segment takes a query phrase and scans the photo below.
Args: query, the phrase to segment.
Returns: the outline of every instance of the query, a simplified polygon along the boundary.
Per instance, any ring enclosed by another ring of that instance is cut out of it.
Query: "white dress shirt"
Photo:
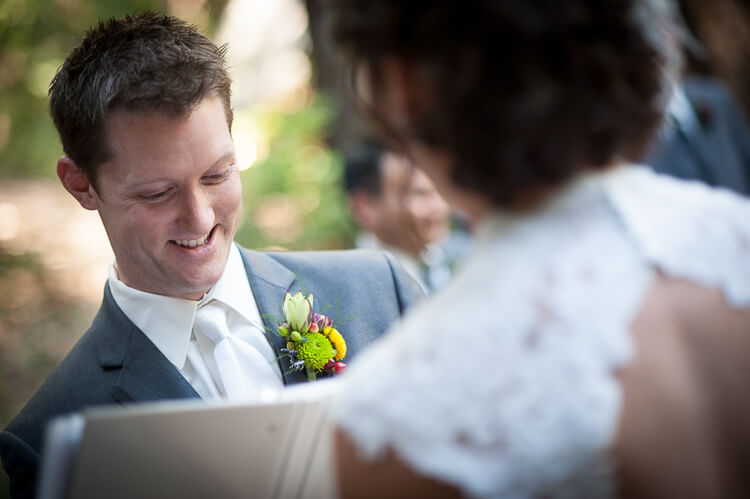
[[[196,301],[154,294],[132,288],[123,283],[118,277],[113,263],[109,270],[109,284],[114,300],[126,315],[149,339],[177,369],[203,399],[217,399],[227,397],[212,355],[213,345],[201,334],[198,340],[193,332],[193,325],[197,307],[213,299],[222,302],[227,310],[227,323],[232,334],[241,339],[260,353],[267,363],[259,368],[271,370],[275,375],[271,378],[279,382],[274,388],[280,389],[284,385],[275,353],[264,333],[264,327],[249,284],[239,249],[232,245],[224,272],[218,282],[201,300]]]

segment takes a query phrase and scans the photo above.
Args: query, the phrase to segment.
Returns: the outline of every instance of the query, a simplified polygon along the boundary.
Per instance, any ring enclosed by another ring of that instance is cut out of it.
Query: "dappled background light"
[[[334,112],[329,100],[313,87],[308,15],[303,3],[296,0],[231,0],[226,7],[215,36],[216,42],[228,45],[227,58],[233,80],[233,103],[235,114],[233,134],[243,180],[245,216],[236,239],[246,246],[264,249],[328,249],[346,247],[351,244],[353,233],[340,184],[342,172],[340,159],[324,141],[325,134]]]

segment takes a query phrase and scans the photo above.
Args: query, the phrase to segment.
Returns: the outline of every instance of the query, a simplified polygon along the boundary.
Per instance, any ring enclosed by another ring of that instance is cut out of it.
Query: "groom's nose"
[[[194,188],[189,189],[183,194],[179,208],[179,219],[183,229],[190,232],[195,236],[199,236],[209,232],[213,225],[214,221],[213,199],[204,186]]]

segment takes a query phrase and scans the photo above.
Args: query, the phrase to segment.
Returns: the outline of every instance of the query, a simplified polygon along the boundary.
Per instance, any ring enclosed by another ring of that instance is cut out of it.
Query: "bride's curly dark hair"
[[[661,121],[666,100],[667,74],[675,54],[669,38],[668,6],[659,0],[430,0],[330,0],[333,37],[357,67],[367,67],[371,86],[377,95],[383,61],[395,56],[428,76],[429,87],[410,116],[410,137],[398,136],[448,151],[454,159],[453,180],[459,185],[486,196],[499,206],[508,206],[522,193],[558,185],[585,169],[603,168],[617,160],[638,160]]]

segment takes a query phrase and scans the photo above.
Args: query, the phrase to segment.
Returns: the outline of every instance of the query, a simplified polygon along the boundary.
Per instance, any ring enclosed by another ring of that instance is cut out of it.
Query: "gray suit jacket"
[[[54,417],[95,405],[120,404],[169,399],[198,398],[197,394],[177,370],[137,327],[123,313],[112,298],[109,287],[105,286],[103,302],[90,328],[27,404],[0,435],[0,456],[11,481],[12,497],[34,497],[46,424]],[[387,253],[364,251],[289,253],[264,253],[242,249],[242,254],[249,281],[260,312],[270,329],[276,325],[269,316],[281,317],[281,305],[286,291],[307,290],[315,295],[316,310],[322,305],[340,305],[341,318],[352,315],[351,320],[341,325],[340,330],[347,342],[347,363],[351,361],[363,347],[378,337],[413,303],[421,298],[419,287]],[[268,332],[268,339],[277,352],[287,343],[281,336]],[[296,383],[306,379],[301,372],[285,376],[285,383]],[[288,359],[280,360],[282,372],[288,371]]]

